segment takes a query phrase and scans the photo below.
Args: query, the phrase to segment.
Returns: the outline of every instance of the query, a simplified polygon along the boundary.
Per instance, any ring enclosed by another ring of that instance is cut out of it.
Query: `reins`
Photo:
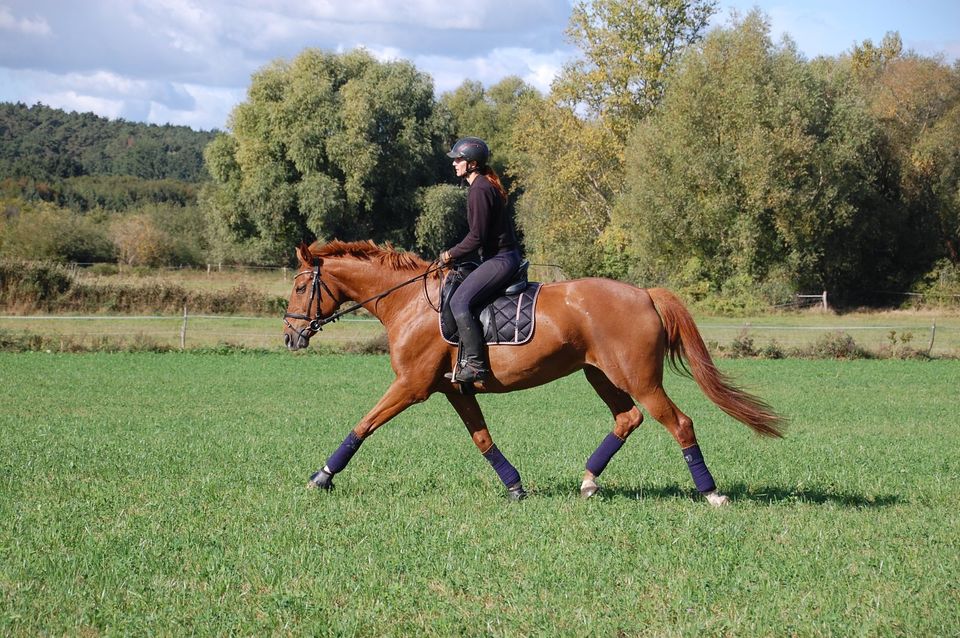
[[[313,305],[316,297],[316,315],[312,317],[306,314],[294,313],[284,313],[284,323],[289,327],[302,335],[304,331],[299,330],[287,321],[291,318],[311,321],[306,330],[315,333],[320,332],[323,326],[336,321],[346,315],[355,312],[368,303],[381,299],[401,288],[422,279],[424,283],[424,289],[428,303],[433,309],[433,305],[426,290],[426,281],[428,276],[433,273],[442,270],[443,266],[434,261],[426,271],[394,286],[369,298],[354,304],[325,318],[321,318],[321,289],[326,291],[329,296],[333,299],[333,294],[322,279],[318,262],[312,270],[305,270],[298,273],[294,278],[307,274],[313,274],[311,294],[307,307],[308,312]]]

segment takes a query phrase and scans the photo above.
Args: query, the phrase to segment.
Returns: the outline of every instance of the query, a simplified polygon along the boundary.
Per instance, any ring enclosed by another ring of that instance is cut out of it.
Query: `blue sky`
[[[572,0],[489,0],[467,3],[431,0],[0,0],[0,101],[34,103],[127,120],[188,125],[198,129],[225,128],[230,110],[244,99],[250,75],[273,59],[290,58],[309,46],[342,52],[361,45],[381,59],[406,58],[433,77],[438,95],[471,78],[489,85],[515,74],[545,92],[563,64],[576,54],[564,38]],[[950,63],[960,58],[960,0],[869,1],[863,0],[721,0],[715,25],[727,23],[731,9],[744,13],[757,6],[769,16],[773,38],[788,34],[807,57],[839,54],[868,38],[878,43],[887,31],[898,30],[906,47],[925,55],[941,55]]]

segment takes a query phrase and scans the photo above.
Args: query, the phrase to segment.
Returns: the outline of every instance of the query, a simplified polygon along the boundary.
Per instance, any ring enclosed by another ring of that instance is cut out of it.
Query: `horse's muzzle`
[[[291,334],[288,332],[284,332],[284,345],[291,351],[296,351],[308,347],[309,343],[309,338],[305,333]]]

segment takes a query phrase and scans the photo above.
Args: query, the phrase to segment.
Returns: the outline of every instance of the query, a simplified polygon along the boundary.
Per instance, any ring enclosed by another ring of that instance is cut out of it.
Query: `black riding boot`
[[[487,360],[484,336],[480,323],[474,316],[468,321],[464,321],[458,325],[461,344],[461,354],[460,363],[454,381],[464,383],[483,382],[489,374],[489,366]]]

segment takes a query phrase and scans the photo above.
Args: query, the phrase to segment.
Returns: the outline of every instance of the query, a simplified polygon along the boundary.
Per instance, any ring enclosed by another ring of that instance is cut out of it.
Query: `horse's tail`
[[[727,414],[748,426],[759,434],[774,437],[783,437],[782,431],[785,421],[767,403],[734,385],[727,375],[718,370],[713,361],[692,316],[682,302],[671,291],[661,288],[647,289],[659,313],[666,333],[668,361],[674,370],[692,376],[706,396]],[[685,358],[689,364],[689,370],[681,358]]]

